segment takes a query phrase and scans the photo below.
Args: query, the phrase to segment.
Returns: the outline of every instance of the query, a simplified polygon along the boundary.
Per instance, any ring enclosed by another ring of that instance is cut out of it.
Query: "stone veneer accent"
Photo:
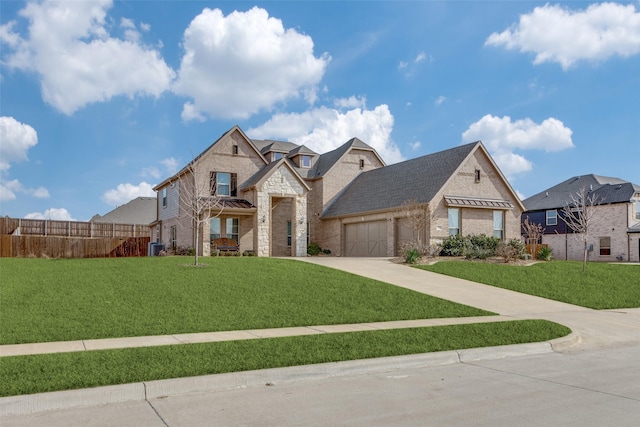
[[[271,214],[274,198],[291,198],[294,203],[292,203],[292,256],[306,256],[306,230],[307,214],[306,197],[307,189],[291,172],[287,167],[283,164],[268,177],[257,189],[256,205],[258,218],[257,223],[257,232],[254,237],[256,254],[260,256],[271,256],[271,234],[273,218]]]

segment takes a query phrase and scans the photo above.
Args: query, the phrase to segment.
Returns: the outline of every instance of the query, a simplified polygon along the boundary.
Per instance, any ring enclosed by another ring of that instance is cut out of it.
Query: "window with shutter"
[[[230,192],[230,196],[235,197],[237,197],[237,174],[235,173],[231,173]]]
[[[217,176],[216,172],[212,171],[210,173],[210,194],[212,195],[216,195],[216,188]]]

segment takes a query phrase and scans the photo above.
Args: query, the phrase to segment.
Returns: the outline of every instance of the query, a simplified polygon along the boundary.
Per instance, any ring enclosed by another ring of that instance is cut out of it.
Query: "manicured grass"
[[[317,335],[282,338],[112,350],[8,357],[0,357],[0,396],[17,395],[182,377],[299,365],[400,355],[551,340],[571,333],[567,327],[541,320],[526,320],[489,323]]]
[[[58,341],[200,332],[385,321],[427,318],[462,317],[494,314],[482,310],[458,304],[340,271],[293,260],[249,257],[222,257],[201,259],[208,267],[187,266],[193,259],[177,257],[149,257],[112,259],[0,259],[0,344]]]
[[[597,309],[630,308],[640,307],[640,266],[598,263],[589,263],[583,274],[581,262],[559,261],[540,263],[525,267],[511,265],[464,261],[444,261],[428,266],[417,267],[430,271],[516,291],[581,306]]]

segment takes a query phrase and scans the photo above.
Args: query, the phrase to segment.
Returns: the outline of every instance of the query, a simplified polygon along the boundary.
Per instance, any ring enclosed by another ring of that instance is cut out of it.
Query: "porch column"
[[[292,234],[295,236],[294,241],[293,255],[299,257],[306,257],[307,255],[306,233],[307,213],[307,200],[305,195],[301,196],[296,196],[292,205]]]

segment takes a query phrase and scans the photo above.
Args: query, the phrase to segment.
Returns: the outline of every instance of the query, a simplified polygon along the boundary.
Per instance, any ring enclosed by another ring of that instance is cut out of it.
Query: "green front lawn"
[[[458,304],[340,271],[298,261],[267,258],[228,257],[202,258],[207,267],[189,266],[191,258],[173,257],[148,257],[108,259],[0,259],[0,344],[40,342],[219,331],[370,322],[428,318],[463,317],[494,314],[482,310]]]
[[[431,265],[417,267],[430,271],[516,291],[581,306],[597,309],[632,308],[640,307],[640,266],[599,263],[589,263],[585,272],[582,272],[582,262],[556,261],[540,263],[525,267],[512,265],[465,261],[444,261]]]
[[[543,320],[527,320],[490,323],[316,335],[282,338],[112,350],[9,357],[0,357],[0,396],[17,395],[191,376],[340,361],[499,345],[544,341],[567,335],[571,331],[563,326]]]

